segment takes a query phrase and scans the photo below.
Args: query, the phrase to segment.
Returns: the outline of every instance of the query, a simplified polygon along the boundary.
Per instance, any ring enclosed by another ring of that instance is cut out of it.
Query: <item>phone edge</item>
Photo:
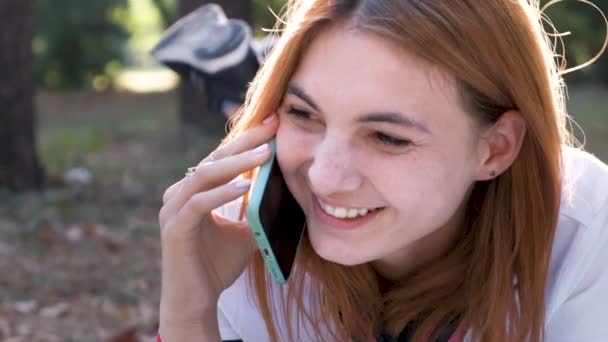
[[[264,191],[261,185],[267,183],[274,160],[276,157],[276,142],[274,138],[268,142],[271,152],[271,157],[265,163],[261,165],[253,184],[246,210],[246,214],[247,220],[252,231],[260,252],[271,275],[276,282],[281,285],[287,282],[289,275],[284,275],[275,256],[260,220],[259,215],[259,209]],[[264,252],[264,249],[268,251],[267,256]]]

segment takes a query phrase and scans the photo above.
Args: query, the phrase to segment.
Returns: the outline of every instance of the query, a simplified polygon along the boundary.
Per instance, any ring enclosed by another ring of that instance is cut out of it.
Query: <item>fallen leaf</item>
[[[40,310],[40,315],[44,317],[52,318],[56,318],[62,316],[67,313],[69,307],[67,303],[61,302],[51,306],[45,307]]]
[[[53,175],[49,175],[47,178],[47,186],[50,188],[63,188],[67,185],[66,184],[65,180],[61,177],[60,177]]]
[[[0,339],[8,338],[8,336],[12,335],[12,331],[10,322],[4,319],[0,318]]]
[[[46,228],[39,229],[37,233],[37,237],[40,241],[44,242],[49,243],[55,242],[57,239],[57,235],[55,231],[54,231],[50,228],[46,227]]]
[[[109,342],[139,342],[136,329],[133,327],[129,327],[110,338]]]
[[[128,281],[127,284],[127,288],[128,288],[139,293],[145,294],[149,293],[151,289],[151,285],[150,284],[146,279],[140,279],[133,279]]]
[[[155,324],[155,323],[158,319],[157,309],[156,307],[146,303],[142,302],[140,302],[138,306],[140,319],[139,319],[143,324],[144,325],[149,326]]]
[[[86,227],[85,228],[86,233],[91,236],[95,236],[101,239],[109,250],[116,252],[126,247],[129,243],[129,237],[128,233],[119,231],[113,231],[109,230],[106,226],[99,224],[93,224]]]
[[[81,167],[76,167],[78,168],[73,168],[69,170],[64,174],[63,179],[65,182],[71,185],[76,185],[81,186],[90,184],[93,180],[94,177],[91,171],[85,168]]]
[[[119,316],[119,309],[117,305],[110,299],[108,298],[104,298],[102,303],[101,306],[102,311],[106,314],[110,316]]]
[[[103,240],[107,248],[112,251],[115,252],[127,247],[128,243],[129,243],[129,239],[127,234],[123,234],[116,232],[108,232],[103,236]]]
[[[1,341],[6,342],[24,342],[26,341],[23,337],[19,336],[15,336],[13,337],[7,338]]]
[[[95,223],[91,223],[84,226],[84,231],[87,236],[93,237],[98,236],[103,236],[106,232],[107,234],[107,227],[102,224]]]
[[[84,235],[82,229],[77,225],[73,225],[67,230],[66,235],[66,239],[71,242],[78,242],[82,240]]]
[[[140,335],[140,337],[139,341],[142,342],[156,342],[156,334],[152,335]]]
[[[119,317],[123,320],[130,320],[134,318],[137,314],[137,313],[136,309],[132,307],[127,305],[124,305],[119,308]]]
[[[20,323],[22,324],[18,324],[16,330],[17,330],[17,334],[21,337],[27,336],[31,335],[32,331],[32,329],[29,325],[25,323]]]
[[[37,305],[37,301],[35,300],[28,300],[26,301],[19,301],[14,304],[14,309],[21,314],[26,314],[30,313],[35,310]]]

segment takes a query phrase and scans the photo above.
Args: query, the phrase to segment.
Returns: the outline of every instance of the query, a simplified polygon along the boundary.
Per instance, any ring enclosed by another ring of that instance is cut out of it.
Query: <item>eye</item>
[[[412,142],[410,140],[398,138],[381,132],[377,132],[375,133],[374,134],[374,138],[380,143],[384,145],[386,145],[394,147],[405,147],[410,146]]]
[[[311,118],[311,113],[307,111],[299,109],[293,106],[289,106],[286,112],[291,115],[299,119],[306,120],[310,120]]]

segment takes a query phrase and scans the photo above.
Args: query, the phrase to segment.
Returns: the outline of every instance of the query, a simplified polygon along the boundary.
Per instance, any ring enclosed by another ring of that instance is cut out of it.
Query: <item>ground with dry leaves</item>
[[[72,93],[68,94],[41,93],[38,97],[40,153],[49,173],[50,189],[42,194],[0,194],[0,341],[152,341],[157,328],[160,272],[159,268],[160,254],[157,217],[163,190],[182,175],[186,167],[196,162],[217,143],[219,137],[185,138],[179,129],[175,112],[177,99],[174,93],[145,95]],[[71,168],[84,183],[64,181],[64,177]],[[93,177],[86,184],[86,175]]]

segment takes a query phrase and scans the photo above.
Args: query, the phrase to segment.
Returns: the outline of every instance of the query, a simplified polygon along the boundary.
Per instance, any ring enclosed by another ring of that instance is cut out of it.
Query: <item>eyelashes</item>
[[[306,120],[311,119],[311,114],[308,112],[304,110],[299,109],[292,106],[291,106],[287,108],[287,113],[292,115],[300,119],[304,119]]]
[[[397,147],[406,147],[410,145],[411,141],[404,139],[399,138],[389,135],[385,134],[381,132],[376,132],[375,135],[376,139],[381,143]]]
[[[382,145],[391,147],[395,148],[398,147],[403,148],[412,145],[412,141],[407,139],[401,138],[379,131],[373,131],[370,136],[378,143]],[[304,124],[312,124],[319,123],[319,121],[314,119],[311,113],[305,110],[300,109],[292,106],[287,106],[286,113],[294,117],[295,119],[300,121]]]

